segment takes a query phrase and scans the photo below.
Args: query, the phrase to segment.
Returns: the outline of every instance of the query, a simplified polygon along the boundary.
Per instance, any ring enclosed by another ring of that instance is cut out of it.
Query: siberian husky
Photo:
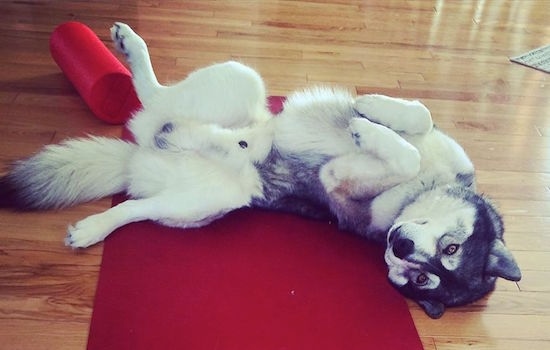
[[[24,209],[59,208],[126,191],[130,199],[102,213],[90,216],[69,227],[66,244],[74,248],[86,247],[101,241],[116,228],[131,222],[149,219],[171,226],[192,227],[204,225],[232,210],[246,205],[296,213],[315,218],[336,218],[340,228],[385,244],[389,280],[401,293],[419,303],[431,318],[441,317],[446,307],[468,304],[482,297],[492,290],[498,277],[518,282],[521,277],[520,270],[503,241],[503,223],[493,204],[475,191],[473,165],[461,147],[433,125],[429,110],[422,103],[377,95],[353,96],[343,90],[316,88],[295,93],[288,98],[280,115],[273,119],[265,106],[266,94],[263,80],[253,69],[236,62],[220,63],[196,71],[174,86],[161,86],[155,77],[145,42],[127,25],[117,22],[110,31],[117,50],[124,54],[131,67],[135,88],[143,106],[127,124],[136,142],[100,137],[73,139],[58,145],[50,145],[28,159],[17,161],[0,180],[0,206]]]

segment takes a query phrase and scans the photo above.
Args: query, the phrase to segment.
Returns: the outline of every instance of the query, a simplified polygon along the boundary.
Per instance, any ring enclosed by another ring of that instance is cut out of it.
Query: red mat
[[[87,348],[92,350],[161,349],[275,350],[396,349],[416,350],[423,349],[404,299],[388,284],[382,248],[356,236],[339,232],[334,224],[309,220],[291,215],[252,209],[243,209],[234,212],[204,228],[186,230],[163,227],[150,222],[130,224],[118,230],[106,239]]]

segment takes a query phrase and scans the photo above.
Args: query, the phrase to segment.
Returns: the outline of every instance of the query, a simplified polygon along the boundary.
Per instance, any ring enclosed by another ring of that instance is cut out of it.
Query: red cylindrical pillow
[[[121,124],[128,120],[134,111],[138,109],[141,105],[133,87],[131,74],[100,40],[91,29],[79,22],[67,22],[57,27],[52,34],[50,40],[50,52],[55,61],[74,86],[95,115],[99,118],[111,124]]]

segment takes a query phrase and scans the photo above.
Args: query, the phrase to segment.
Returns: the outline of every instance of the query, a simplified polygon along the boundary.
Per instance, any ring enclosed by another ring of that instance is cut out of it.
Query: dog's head
[[[521,273],[514,259],[502,240],[503,228],[502,220],[491,203],[486,199],[469,190],[458,188],[447,188],[429,192],[405,208],[396,222],[388,232],[385,259],[389,268],[389,280],[401,293],[419,303],[428,315],[433,318],[440,318],[447,307],[463,305],[475,301],[493,290],[496,279],[500,277],[517,282],[521,277]]]

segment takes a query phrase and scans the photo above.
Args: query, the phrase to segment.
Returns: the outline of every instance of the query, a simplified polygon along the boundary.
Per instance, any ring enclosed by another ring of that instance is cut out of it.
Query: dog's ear
[[[424,310],[428,316],[434,319],[436,319],[440,318],[443,314],[445,310],[445,307],[443,303],[433,300],[420,300],[416,302],[424,309]]]
[[[517,264],[510,251],[505,246],[502,240],[498,239],[495,239],[492,244],[488,261],[485,269],[485,273],[490,276],[501,277],[511,281],[519,281],[521,278],[521,272]]]

